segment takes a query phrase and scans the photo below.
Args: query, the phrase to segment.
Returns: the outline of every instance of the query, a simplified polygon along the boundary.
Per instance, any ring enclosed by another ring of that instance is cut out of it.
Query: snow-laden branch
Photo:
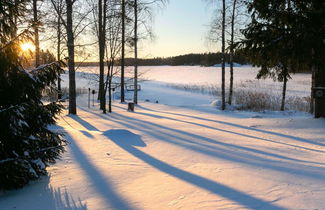
[[[51,147],[44,148],[36,151],[32,151],[33,154],[34,153],[48,151],[50,150],[57,149],[57,148],[66,146],[69,144],[64,144],[60,145]],[[0,160],[0,164],[1,164],[12,161],[19,160],[28,160],[26,159],[21,157],[17,157],[15,158],[9,158],[2,160]],[[25,151],[30,153],[31,153],[31,151]]]
[[[14,105],[16,106],[11,106],[7,108],[3,109],[0,110],[0,113],[3,112],[7,111],[11,109],[13,109],[21,105]]]

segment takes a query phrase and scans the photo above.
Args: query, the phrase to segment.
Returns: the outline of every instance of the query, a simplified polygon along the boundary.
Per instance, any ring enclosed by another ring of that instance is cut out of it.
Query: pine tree
[[[26,30],[17,35],[17,25],[22,19],[26,6],[27,1],[2,0],[0,4],[0,41],[0,94],[1,98],[0,103],[0,189],[9,189],[21,187],[28,183],[31,180],[36,180],[42,175],[46,174],[46,166],[54,162],[64,150],[65,141],[59,133],[49,130],[48,126],[55,123],[55,117],[60,111],[62,107],[56,103],[43,104],[42,99],[42,91],[47,87],[54,87],[58,74],[62,71],[61,67],[62,63],[54,62],[49,64],[41,65],[36,69],[28,71],[24,69],[21,64],[22,58],[19,43],[27,39],[32,40],[33,32]]]
[[[325,26],[325,4],[323,0],[306,0],[300,1],[284,0],[275,2],[270,0],[261,1],[255,0],[248,3],[250,13],[252,14],[252,21],[243,32],[246,39],[242,42],[245,46],[245,49],[255,63],[261,67],[260,75],[274,74],[279,80],[284,82],[283,89],[283,99],[285,96],[286,83],[289,76],[289,72],[293,72],[302,67],[309,66],[313,73],[312,80],[312,88],[325,86],[325,72],[324,68],[325,64],[324,56],[325,52]],[[313,99],[312,93],[312,103],[315,107],[314,113],[316,117],[325,117],[325,98],[319,98]],[[284,99],[281,108],[284,108]]]
[[[290,77],[289,71],[292,72],[297,65],[293,57],[292,47],[295,39],[290,27],[291,27],[289,20],[292,14],[291,5],[289,8],[290,0],[283,0],[278,2],[268,1],[254,1],[249,4],[249,9],[252,13],[252,21],[243,32],[246,39],[243,42],[245,46],[245,50],[253,63],[261,67],[261,68],[257,76],[258,79],[263,78],[270,77],[278,81],[283,82],[282,95],[282,100],[280,108],[283,112],[285,108],[285,103],[287,82]]]

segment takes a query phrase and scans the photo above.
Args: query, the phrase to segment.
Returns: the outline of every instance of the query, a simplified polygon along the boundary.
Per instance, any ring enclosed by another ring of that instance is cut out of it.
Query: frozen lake
[[[139,69],[140,78],[145,80],[156,81],[161,83],[170,84],[202,85],[221,85],[221,68],[219,67],[182,66],[140,66]],[[259,68],[248,66],[234,68],[234,83],[236,88],[250,88],[277,92],[282,90],[282,82],[275,82],[271,79],[263,79],[257,80],[256,76]],[[292,74],[292,78],[288,83],[288,95],[310,96],[311,80],[311,75],[300,73],[298,74]],[[89,80],[79,76],[85,73],[98,73],[98,67],[82,67],[77,70],[77,87],[84,88],[88,88],[90,84],[94,84],[90,86],[97,87],[94,80]],[[126,74],[128,77],[132,77],[133,67],[126,67]],[[226,81],[228,87],[229,79],[229,68],[226,68]],[[67,74],[63,77],[67,82]]]
[[[139,66],[139,80],[142,90],[139,94],[139,99],[176,106],[205,106],[209,105],[220,98],[221,76],[221,67],[181,66]],[[260,99],[261,104],[266,99],[269,104],[262,110],[279,110],[280,103],[283,84],[272,79],[255,79],[259,69],[251,66],[234,67],[234,84],[235,100],[237,104],[243,104],[254,103],[255,98]],[[287,89],[287,110],[291,110],[308,111],[311,83],[311,75],[300,73],[298,74],[293,74],[288,82]],[[76,76],[77,78],[77,88],[86,89],[98,89],[98,67],[82,67],[77,70]],[[131,79],[133,75],[133,67],[126,67],[126,82],[133,84]],[[229,68],[226,68],[226,92],[228,91],[229,85]],[[63,81],[63,87],[68,87],[68,74],[62,75]],[[126,100],[132,100],[133,92],[126,92]],[[254,93],[249,102],[246,101],[246,96]],[[119,73],[116,73],[115,82],[119,82]],[[119,98],[119,93],[117,89],[115,100]]]

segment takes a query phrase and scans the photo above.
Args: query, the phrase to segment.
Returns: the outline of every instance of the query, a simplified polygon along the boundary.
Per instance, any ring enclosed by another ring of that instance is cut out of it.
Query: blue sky
[[[169,2],[163,10],[157,11],[155,13],[155,19],[153,23],[153,27],[156,38],[154,41],[147,41],[141,44],[140,55],[142,57],[165,57],[191,53],[198,53],[212,51],[217,51],[208,45],[206,41],[206,36],[208,29],[208,24],[210,23],[212,14],[214,9],[204,0],[169,0]]]

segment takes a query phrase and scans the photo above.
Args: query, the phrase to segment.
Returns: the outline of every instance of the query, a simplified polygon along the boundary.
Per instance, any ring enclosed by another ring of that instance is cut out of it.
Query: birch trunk
[[[225,23],[226,5],[225,0],[223,0],[222,3],[222,82],[221,86],[222,94],[222,102],[221,109],[224,110],[225,110],[226,106],[225,99]]]
[[[138,82],[138,50],[137,46],[138,40],[138,5],[137,0],[134,0],[134,11],[135,15],[134,26],[134,62],[134,103],[137,104],[138,102],[138,88],[137,90]]]
[[[232,103],[233,91],[233,87],[234,71],[233,67],[234,67],[233,61],[234,55],[234,32],[235,18],[236,6],[237,0],[233,0],[232,16],[231,19],[231,30],[230,53],[230,82],[229,93],[228,104],[231,105]]]
[[[124,80],[124,76],[125,58],[125,0],[122,0],[122,39],[121,60],[121,88],[121,103],[125,102],[124,87],[125,84]]]
[[[35,54],[35,67],[38,67],[40,64],[40,51],[39,34],[39,26],[38,15],[37,0],[33,0],[33,12],[34,30],[34,36]]]
[[[75,115],[77,114],[76,105],[76,91],[75,72],[74,51],[74,43],[73,22],[72,16],[73,12],[73,0],[66,0],[67,16],[66,28],[67,34],[67,39],[68,57],[69,81],[69,114],[73,114]]]

